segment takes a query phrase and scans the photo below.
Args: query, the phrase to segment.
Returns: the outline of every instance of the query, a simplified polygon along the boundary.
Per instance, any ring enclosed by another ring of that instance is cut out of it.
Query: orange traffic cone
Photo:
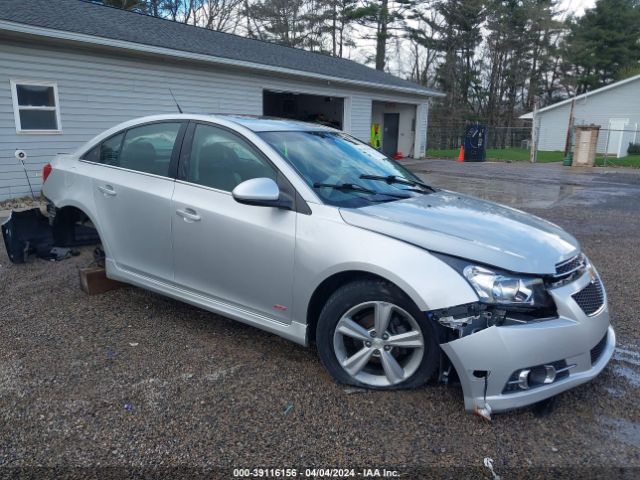
[[[464,162],[464,147],[462,144],[459,151],[459,154],[457,160],[459,162]]]

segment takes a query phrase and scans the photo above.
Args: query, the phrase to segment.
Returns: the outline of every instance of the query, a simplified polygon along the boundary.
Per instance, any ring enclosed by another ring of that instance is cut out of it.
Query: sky
[[[563,9],[567,9],[567,13],[572,12],[580,16],[584,13],[584,10],[590,8],[594,6],[597,0],[561,0],[560,5]]]

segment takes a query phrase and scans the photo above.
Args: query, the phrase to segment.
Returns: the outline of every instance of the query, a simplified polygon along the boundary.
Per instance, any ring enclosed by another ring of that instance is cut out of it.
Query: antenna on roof
[[[183,112],[173,93],[171,89],[169,88],[170,93],[174,101],[179,112],[180,113],[182,114]]]

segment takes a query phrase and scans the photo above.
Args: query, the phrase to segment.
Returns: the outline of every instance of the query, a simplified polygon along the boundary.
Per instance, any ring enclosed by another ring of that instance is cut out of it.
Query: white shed
[[[228,113],[279,116],[333,125],[368,142],[373,123],[380,127],[383,152],[391,154],[400,151],[407,156],[421,157],[425,153],[429,98],[443,94],[352,61],[195,27],[78,0],[3,0],[0,12],[0,200],[27,195],[29,188],[24,172],[14,155],[17,149],[27,152],[26,166],[31,184],[39,191],[41,167],[56,154],[70,152],[100,132],[128,119],[153,114],[176,112],[172,92],[185,113]]]
[[[575,97],[574,116],[574,125],[593,124],[601,126],[597,149],[598,153],[606,153],[618,157],[626,156],[629,143],[635,143],[640,142],[640,74]],[[571,106],[574,99],[570,98],[538,110],[536,122],[538,129],[538,149],[542,151],[557,151],[564,150],[570,118]],[[533,113],[531,112],[519,117],[523,119],[533,119]]]

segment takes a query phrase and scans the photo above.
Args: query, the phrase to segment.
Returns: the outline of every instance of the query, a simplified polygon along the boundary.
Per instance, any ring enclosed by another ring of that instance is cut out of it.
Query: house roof
[[[114,41],[124,48],[123,42],[157,48],[156,53],[186,52],[204,59],[264,70],[275,69],[284,74],[300,74],[304,76],[345,82],[427,96],[442,96],[440,92],[422,87],[414,83],[349,60],[224,33],[109,7],[81,0],[3,0],[0,12],[0,29],[24,31],[11,26],[25,25],[56,32],[67,32],[75,35],[73,39],[81,41],[87,36]]]
[[[538,114],[551,110],[566,104],[571,103],[574,99],[577,100],[583,99],[598,94],[603,93],[609,90],[622,86],[626,84],[640,79],[640,75],[636,75],[617,82],[613,83],[592,91],[573,97],[564,100],[540,109],[538,110]],[[521,119],[533,119],[533,112],[530,112],[519,117]]]

